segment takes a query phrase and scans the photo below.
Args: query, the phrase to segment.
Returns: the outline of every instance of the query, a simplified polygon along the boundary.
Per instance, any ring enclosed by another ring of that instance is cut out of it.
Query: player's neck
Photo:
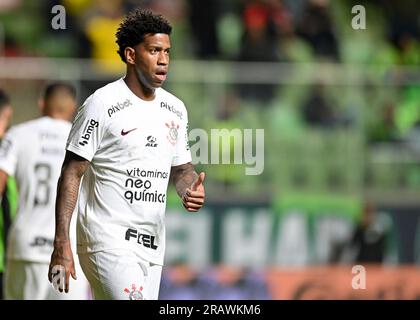
[[[155,89],[148,88],[141,83],[140,79],[136,76],[134,72],[127,72],[127,74],[124,79],[124,81],[129,89],[138,97],[143,100],[147,101],[151,101],[154,100],[155,96]]]

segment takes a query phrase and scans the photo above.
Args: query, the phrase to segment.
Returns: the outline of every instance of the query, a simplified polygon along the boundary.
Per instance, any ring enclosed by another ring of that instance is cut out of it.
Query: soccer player
[[[57,181],[60,174],[61,164],[64,158],[66,141],[71,127],[71,120],[76,109],[75,89],[66,83],[54,83],[46,87],[43,97],[40,101],[43,117],[14,126],[7,133],[1,145],[0,154],[0,193],[4,190],[8,176],[14,176],[17,182],[19,194],[19,208],[10,230],[7,246],[7,262],[5,272],[5,299],[88,299],[88,286],[87,281],[80,280],[70,295],[59,294],[48,281],[46,275],[49,269],[50,256],[53,250],[54,228],[54,211]],[[76,233],[74,227],[72,235],[74,245]]]
[[[17,197],[16,184],[13,177],[9,177],[3,192],[1,195],[0,218],[0,300],[3,300],[3,282],[4,264],[5,262],[7,237],[10,226],[16,212],[17,202]],[[13,112],[9,97],[1,88],[0,91],[0,142],[4,137],[9,126]]]
[[[69,289],[69,276],[75,277],[73,255],[69,242],[68,232],[73,210],[78,198],[79,204],[77,231],[77,249],[82,268],[91,286],[94,299],[157,299],[158,295],[165,249],[165,228],[164,224],[167,186],[171,177],[185,208],[192,213],[198,211],[204,203],[204,172],[197,174],[192,164],[187,137],[187,111],[182,101],[161,88],[168,74],[171,26],[163,17],[146,10],[137,9],[129,14],[120,25],[116,34],[120,57],[126,64],[126,76],[95,91],[78,110],[67,144],[67,150],[58,187],[56,206],[56,229],[53,254],[51,258],[49,278],[53,279],[52,269],[56,266],[63,266],[66,273],[66,293]]]

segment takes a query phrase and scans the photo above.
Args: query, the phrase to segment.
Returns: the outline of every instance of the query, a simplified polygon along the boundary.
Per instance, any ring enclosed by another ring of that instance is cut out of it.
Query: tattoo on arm
[[[173,181],[177,192],[180,197],[182,197],[185,192],[186,189],[191,187],[192,183],[197,179],[198,175],[195,171],[194,167],[191,162],[178,166],[176,166],[172,167],[171,172],[171,178]]]
[[[86,160],[70,152],[67,152],[62,168],[61,175],[59,179],[57,187],[56,210],[55,219],[56,217],[55,243],[58,244],[61,242],[69,242],[69,230],[72,214],[76,204],[77,200],[80,182],[83,175],[89,166],[89,161]]]
[[[62,246],[56,246],[55,249],[54,254],[57,258],[61,259],[61,261],[71,262],[71,260],[64,252],[64,247]]]

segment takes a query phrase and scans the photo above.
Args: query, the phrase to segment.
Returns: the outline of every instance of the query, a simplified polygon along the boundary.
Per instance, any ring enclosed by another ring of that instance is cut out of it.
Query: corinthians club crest
[[[131,290],[127,288],[124,289],[124,293],[125,292],[129,294],[128,298],[130,299],[128,300],[145,300],[143,295],[141,291],[143,290],[143,287],[141,285],[138,290],[135,284],[132,284],[131,286]]]
[[[168,131],[167,137],[168,141],[173,145],[175,145],[177,141],[179,125],[177,125],[173,122],[175,121],[171,121],[171,124],[165,123],[166,127],[169,128],[169,133]]]

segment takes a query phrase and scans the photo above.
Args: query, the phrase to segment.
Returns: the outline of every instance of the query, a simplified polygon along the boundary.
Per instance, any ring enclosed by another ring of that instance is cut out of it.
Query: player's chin
[[[152,80],[151,87],[154,87],[152,88],[157,89],[162,87],[165,81],[166,80],[157,79],[159,78],[155,78]]]

